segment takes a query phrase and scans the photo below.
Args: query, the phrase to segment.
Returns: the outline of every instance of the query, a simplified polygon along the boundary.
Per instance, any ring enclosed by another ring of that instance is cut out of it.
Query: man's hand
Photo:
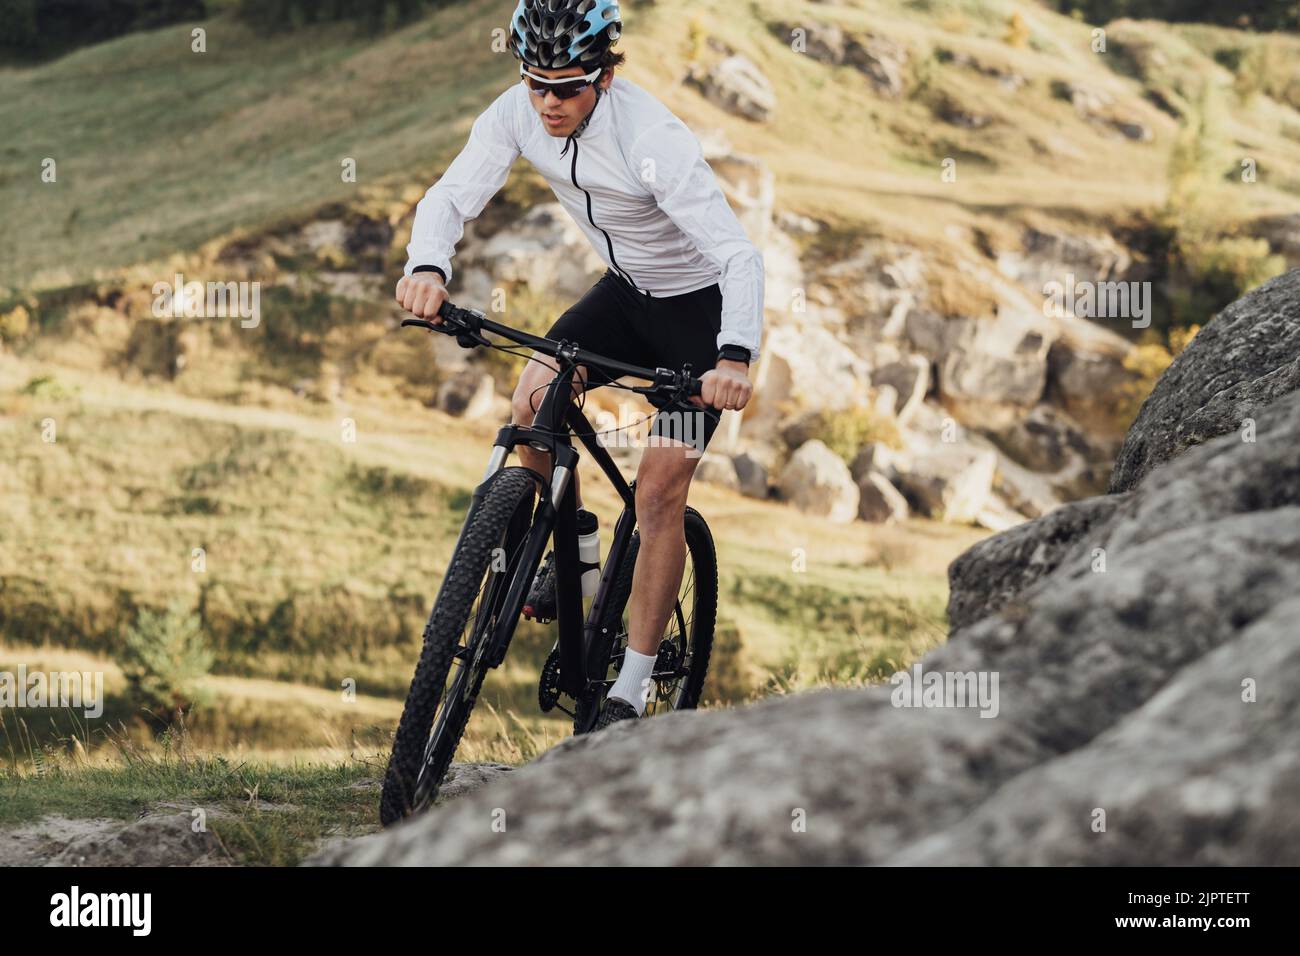
[[[435,272],[418,272],[400,279],[397,285],[395,296],[398,303],[407,311],[417,317],[427,319],[434,325],[442,324],[443,320],[437,312],[448,297],[441,275]]]
[[[753,387],[748,377],[748,365],[742,362],[723,359],[717,363],[716,367],[701,376],[701,395],[691,397],[691,402],[702,407],[713,407],[719,409],[743,409],[751,398]]]

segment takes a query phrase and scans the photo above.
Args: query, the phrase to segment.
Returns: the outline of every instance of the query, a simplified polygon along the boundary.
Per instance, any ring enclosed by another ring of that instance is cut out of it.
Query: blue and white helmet
[[[573,66],[594,68],[607,50],[621,36],[621,21],[618,0],[520,0],[512,17],[511,50],[524,64],[543,69],[557,69]]]

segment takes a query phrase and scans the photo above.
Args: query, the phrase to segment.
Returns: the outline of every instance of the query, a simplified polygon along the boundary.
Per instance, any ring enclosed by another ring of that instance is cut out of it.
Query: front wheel
[[[528,469],[513,467],[495,473],[478,509],[470,518],[452,556],[424,634],[423,647],[396,734],[382,789],[380,819],[386,827],[431,805],[465,729],[488,668],[485,652],[495,627],[504,613],[517,620],[520,608],[505,609],[506,592],[519,567],[531,520],[537,476]]]
[[[647,694],[644,717],[671,710],[694,709],[700,700],[712,648],[718,600],[718,576],[715,546],[707,524],[697,511],[687,506],[685,516],[686,561],[679,590],[664,631]],[[612,581],[612,589],[588,652],[588,673],[592,679],[576,710],[574,725],[576,735],[593,730],[601,704],[621,668],[628,641],[629,616],[627,609],[636,562],[640,548],[640,532],[635,532],[617,575]]]

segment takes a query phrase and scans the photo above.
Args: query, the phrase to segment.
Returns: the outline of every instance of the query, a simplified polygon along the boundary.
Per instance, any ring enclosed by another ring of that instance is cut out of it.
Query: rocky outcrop
[[[975,701],[911,694],[904,683],[788,696],[729,711],[672,714],[569,740],[489,789],[383,835],[337,848],[319,862],[363,864],[915,864],[1294,864],[1300,861],[1300,831],[1292,823],[1300,791],[1299,712],[1300,649],[1293,637],[1300,590],[1300,389],[1257,403],[1255,442],[1229,430],[1196,446],[1161,441],[1154,422],[1167,421],[1176,437],[1180,422],[1152,415],[1144,427],[1150,467],[1122,494],[1076,503],[977,546],[953,566],[952,632],[947,643],[924,657],[908,677],[970,678]],[[1219,316],[1224,328],[1184,369],[1180,385],[1203,401],[1180,406],[1195,417],[1226,387],[1268,396],[1300,346],[1249,369],[1205,348],[1239,352],[1228,331],[1249,332],[1250,318],[1281,336],[1269,317],[1288,312],[1284,283],[1274,283]],[[1219,388],[1191,373],[1197,367],[1222,374]]]
[[[708,100],[726,111],[756,122],[766,121],[776,107],[776,96],[770,82],[760,68],[748,58],[737,54],[728,56],[709,68],[694,63],[686,79],[689,84],[699,89]]]
[[[863,74],[876,92],[890,99],[898,99],[905,90],[904,72],[908,59],[907,50],[900,44],[887,38],[870,34],[858,36],[847,33],[834,23],[810,20],[795,22],[780,22],[772,25],[773,32],[794,50],[828,65],[848,65]]]
[[[1300,268],[1275,278],[1227,308],[1203,328],[1166,371],[1144,403],[1119,452],[1111,478],[1110,491],[1119,492],[1133,488],[1156,467],[1191,446],[1231,432],[1245,435],[1258,413],[1276,398],[1300,388]]]

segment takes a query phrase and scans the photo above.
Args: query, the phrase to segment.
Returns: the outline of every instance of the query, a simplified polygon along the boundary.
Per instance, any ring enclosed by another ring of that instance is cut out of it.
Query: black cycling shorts
[[[715,367],[718,349],[717,340],[721,325],[721,291],[717,284],[676,296],[654,297],[639,291],[609,269],[600,280],[554,323],[546,337],[573,342],[580,348],[616,360],[650,368],[662,367],[678,371],[689,361],[692,375],[698,378]],[[650,434],[681,441],[702,452],[715,432],[722,411],[685,402],[669,404],[653,399],[657,411]],[[596,369],[588,369],[588,389],[609,384],[613,379]],[[608,444],[613,436],[602,436]]]

